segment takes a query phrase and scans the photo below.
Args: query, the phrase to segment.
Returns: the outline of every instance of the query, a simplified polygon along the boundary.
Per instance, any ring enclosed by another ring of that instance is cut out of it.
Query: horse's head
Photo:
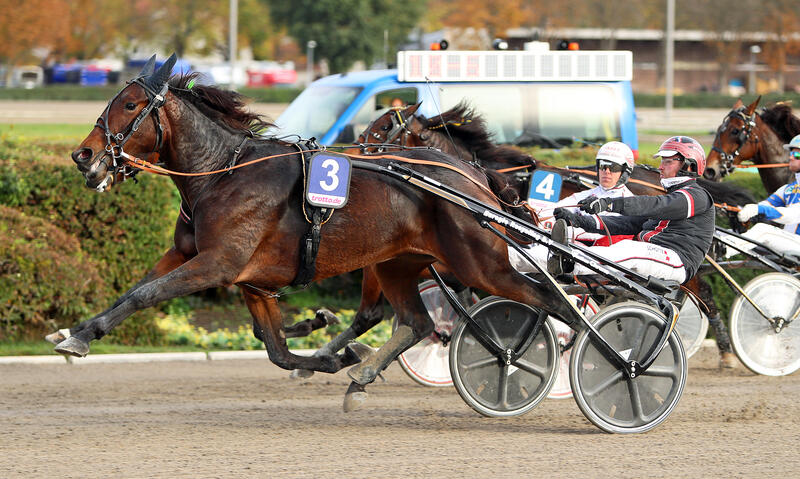
[[[71,155],[78,168],[84,175],[87,187],[103,192],[115,182],[120,182],[133,174],[133,170],[127,166],[125,160],[131,155],[142,157],[158,153],[162,146],[164,137],[160,116],[160,107],[165,103],[168,90],[167,80],[177,59],[174,53],[159,69],[155,70],[155,54],[147,63],[138,77],[132,80],[110,101],[90,133]],[[149,116],[153,121],[145,121]]]
[[[385,145],[392,144],[402,146],[422,146],[424,125],[416,119],[415,114],[422,102],[403,108],[392,108],[376,119],[358,136],[358,144],[378,144]],[[364,148],[364,152],[383,152],[384,147]]]
[[[757,148],[758,137],[756,133],[756,108],[760,100],[760,95],[754,102],[745,107],[741,100],[738,100],[717,130],[711,150],[707,158],[707,164],[703,175],[706,179],[717,181],[733,171],[735,165],[755,156]]]

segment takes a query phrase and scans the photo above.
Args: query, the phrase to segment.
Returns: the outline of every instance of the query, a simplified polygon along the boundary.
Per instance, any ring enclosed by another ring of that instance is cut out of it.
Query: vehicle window
[[[354,134],[356,137],[366,129],[372,121],[384,114],[391,106],[404,107],[417,103],[417,90],[414,88],[404,88],[402,89],[388,90],[377,94],[369,98],[355,116],[349,125],[352,125]]]
[[[302,92],[276,120],[277,129],[270,129],[267,133],[273,135],[297,134],[304,138],[320,138],[328,132],[334,123],[361,91],[361,87],[344,87],[317,85],[311,85]]]
[[[614,91],[610,86],[586,83],[576,84],[521,84],[510,83],[506,84],[441,85],[441,107],[444,112],[465,98],[487,122],[487,128],[494,134],[496,142],[551,147],[570,144],[577,139],[594,142],[606,141],[620,138],[619,117],[619,105]]]
[[[539,130],[542,135],[562,142],[573,138],[594,142],[603,142],[620,138],[618,104],[613,89],[604,85],[565,85],[539,85],[537,89],[538,119]]]

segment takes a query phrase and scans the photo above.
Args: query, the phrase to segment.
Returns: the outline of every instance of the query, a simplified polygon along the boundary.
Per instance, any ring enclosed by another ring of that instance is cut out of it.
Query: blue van
[[[430,118],[466,99],[484,118],[497,143],[519,145],[567,145],[577,141],[602,143],[611,140],[623,141],[638,155],[635,111],[630,80],[632,76],[632,52],[624,51],[403,51],[398,53],[398,70],[377,70],[331,75],[313,82],[288,107],[276,121],[277,129],[269,132],[276,135],[295,134],[305,138],[315,137],[321,144],[350,143],[376,118],[397,102],[407,105],[423,101],[418,113]]]

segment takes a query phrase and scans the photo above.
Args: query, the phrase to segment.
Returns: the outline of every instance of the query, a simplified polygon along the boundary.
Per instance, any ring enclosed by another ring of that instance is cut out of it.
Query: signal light
[[[496,38],[493,42],[492,47],[493,45],[493,49],[498,50],[507,50],[508,48],[508,42],[500,38]]]
[[[449,42],[445,39],[443,39],[438,42],[434,42],[429,45],[430,50],[446,50],[449,46]]]
[[[577,42],[566,40],[562,40],[558,42],[557,46],[557,50],[568,50],[575,51],[579,50],[579,43]]]

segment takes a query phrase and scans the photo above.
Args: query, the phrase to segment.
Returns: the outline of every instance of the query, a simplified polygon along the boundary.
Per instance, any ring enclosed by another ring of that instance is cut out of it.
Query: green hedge
[[[698,93],[694,94],[675,95],[673,98],[673,104],[675,108],[731,108],[740,97],[744,102],[748,104],[757,98],[757,95],[751,94],[746,94],[741,97],[710,93]],[[646,107],[663,108],[665,104],[665,96],[662,94],[634,94],[634,102],[637,107]],[[800,94],[794,93],[771,93],[763,95],[759,105],[762,106],[775,103],[781,101],[792,101],[796,105],[800,100]]]
[[[108,284],[103,280],[96,263],[83,251],[77,238],[42,219],[28,216],[12,208],[0,205],[0,285],[0,340],[15,339],[28,339],[56,329],[65,323],[70,324],[103,307],[98,301],[109,296]]]
[[[95,267],[105,287],[96,291],[98,297],[92,299],[93,312],[100,312],[134,284],[150,269],[169,247],[179,202],[176,191],[168,179],[144,174],[137,185],[130,181],[116,186],[108,193],[100,194],[86,188],[82,176],[70,161],[55,157],[50,150],[34,142],[0,135],[0,204],[13,208],[25,216],[40,218],[70,237],[76,238],[84,256],[90,259],[86,261],[87,275]],[[114,340],[129,344],[152,344],[161,341],[161,335],[154,322],[155,311],[144,311],[127,320],[115,331]],[[80,318],[55,312],[48,320],[59,327],[71,326],[78,319],[86,319],[83,310]],[[25,311],[53,312],[46,298],[34,299]],[[65,282],[63,295],[80,295],[80,282]],[[40,271],[45,271],[47,254],[37,256],[42,262],[37,265]],[[36,321],[35,316],[24,316],[23,321]],[[0,296],[5,297],[9,292],[0,290]],[[60,245],[50,244],[55,251]]]
[[[33,89],[13,88],[0,88],[0,100],[52,100],[67,101],[71,100],[78,101],[107,101],[114,96],[124,85],[119,85],[96,87],[85,87],[77,85],[52,85]],[[266,103],[289,103],[302,92],[302,88],[275,87],[277,88],[243,88],[238,91],[257,102]]]

